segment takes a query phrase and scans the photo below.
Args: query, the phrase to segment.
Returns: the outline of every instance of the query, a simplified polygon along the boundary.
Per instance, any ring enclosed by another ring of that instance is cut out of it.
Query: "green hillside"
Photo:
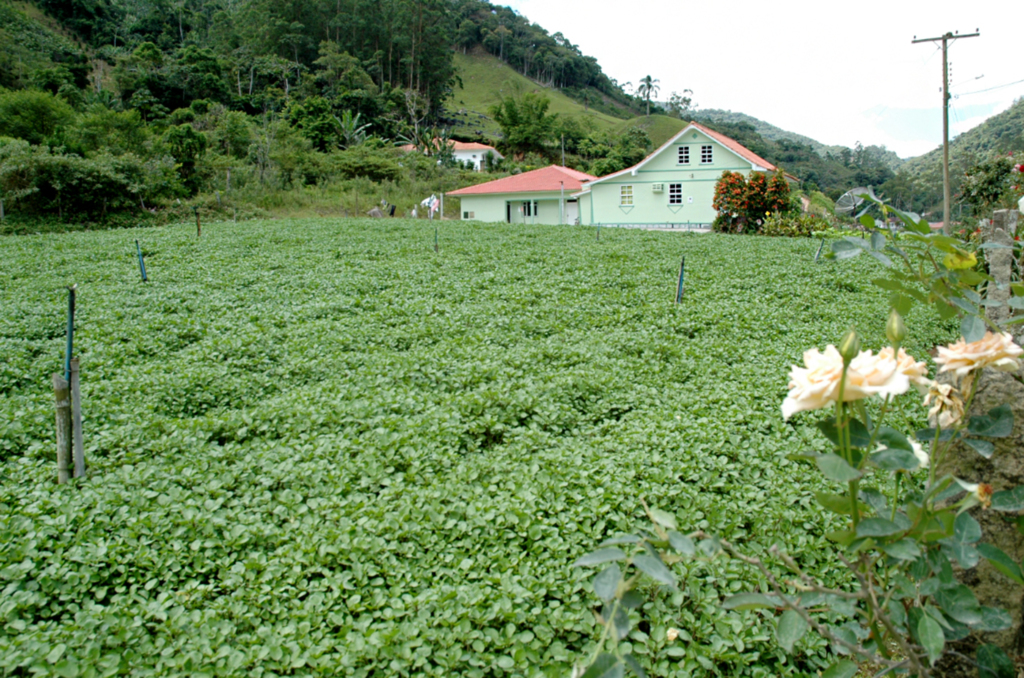
[[[687,123],[679,119],[664,115],[652,115],[648,116],[640,116],[627,121],[620,122],[614,129],[615,134],[621,134],[631,128],[638,128],[643,130],[647,133],[655,147],[659,147],[684,128]]]
[[[846,151],[851,150],[841,146],[829,146],[811,138],[800,134],[784,130],[762,120],[743,113],[719,109],[702,109],[694,115],[698,121],[705,121],[735,124],[745,123],[750,125],[765,139],[771,141],[787,141],[809,146],[819,155],[825,158],[828,153],[838,158]],[[887,149],[883,146],[870,146],[864,149],[890,169],[896,171],[905,161],[894,152]]]
[[[498,127],[488,114],[490,107],[498,103],[500,97],[531,91],[543,92],[551,101],[549,112],[563,116],[576,117],[589,116],[600,130],[611,129],[622,123],[622,119],[592,109],[588,110],[582,104],[567,96],[558,89],[547,87],[521,75],[499,59],[479,48],[466,54],[456,52],[455,57],[456,71],[462,83],[461,87],[457,86],[448,104],[448,114],[457,121],[456,131],[465,135],[481,134],[485,136],[496,137],[500,134]]]
[[[950,144],[951,168],[965,168],[983,160],[992,152],[1024,151],[1024,99],[1020,99],[1005,111],[990,118],[981,124],[953,139]],[[926,176],[941,170],[942,150],[941,146],[926,154],[907,160],[904,168],[913,176]]]

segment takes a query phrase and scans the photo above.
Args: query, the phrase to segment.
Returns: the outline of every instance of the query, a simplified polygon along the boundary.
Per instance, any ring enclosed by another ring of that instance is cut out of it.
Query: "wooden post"
[[[0,222],[4,221],[5,217],[4,208],[4,203],[3,199],[0,199]]]
[[[197,227],[197,238],[201,236],[201,226],[200,217],[198,213],[198,208],[193,206],[193,210],[195,215]]]
[[[65,484],[69,477],[69,458],[71,454],[72,432],[72,422],[69,383],[58,373],[54,373],[53,382],[55,401],[58,484]]]
[[[226,176],[226,193],[229,193],[231,189],[231,169],[227,167]]]
[[[434,245],[435,253],[439,253],[438,234],[438,229],[436,225],[435,226],[435,240]]]
[[[70,384],[71,402],[72,436],[74,472],[74,478],[80,478],[85,476],[84,444],[83,439],[79,371],[79,358],[74,358],[71,362],[71,379]]]

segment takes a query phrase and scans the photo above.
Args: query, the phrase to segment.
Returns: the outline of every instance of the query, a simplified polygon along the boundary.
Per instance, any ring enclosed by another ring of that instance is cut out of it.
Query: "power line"
[[[1024,83],[1024,79],[1014,82],[981,90],[959,94],[955,96],[964,96],[981,93],[987,92],[1023,83]]]

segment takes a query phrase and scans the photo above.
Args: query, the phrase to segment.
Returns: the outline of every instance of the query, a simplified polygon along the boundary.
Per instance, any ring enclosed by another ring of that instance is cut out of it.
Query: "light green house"
[[[635,166],[583,184],[582,190],[572,196],[578,200],[580,224],[632,226],[666,226],[681,227],[710,225],[717,215],[713,206],[715,184],[726,170],[748,175],[753,171],[774,172],[777,168],[734,140],[697,123],[691,123],[661,147]]]
[[[520,224],[572,224],[577,222],[578,216],[577,201],[571,195],[580,191],[585,181],[596,181],[596,177],[565,167],[552,165],[547,167],[450,192],[447,196],[460,198],[460,212],[463,220]]]

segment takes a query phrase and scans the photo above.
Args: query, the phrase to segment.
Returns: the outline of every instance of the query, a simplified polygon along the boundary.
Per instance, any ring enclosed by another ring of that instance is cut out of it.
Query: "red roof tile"
[[[555,165],[547,167],[450,192],[450,196],[484,195],[492,194],[559,191],[564,187],[565,191],[579,191],[582,187],[582,182],[595,180],[596,177],[568,168]]]
[[[465,142],[450,140],[449,144],[454,151],[467,150],[489,151],[498,153],[494,147],[484,144],[476,142]],[[401,151],[410,152],[416,149],[415,144],[406,144],[399,147]]]

